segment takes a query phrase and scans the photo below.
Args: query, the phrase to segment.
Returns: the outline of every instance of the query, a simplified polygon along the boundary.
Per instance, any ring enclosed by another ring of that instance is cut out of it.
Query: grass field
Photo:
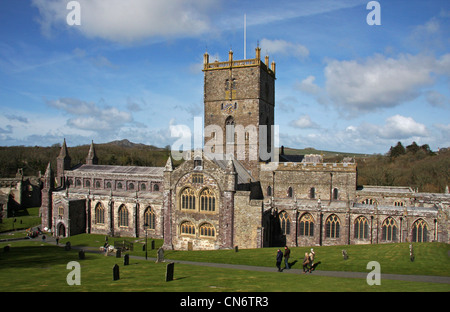
[[[274,272],[260,272],[179,264],[175,265],[175,280],[165,283],[166,264],[130,258],[130,266],[123,266],[123,259],[90,253],[86,253],[86,260],[78,260],[78,250],[66,251],[62,248],[39,241],[28,241],[0,242],[0,283],[2,291],[81,292],[99,291],[104,292],[139,292],[143,291],[156,292],[241,292],[328,291],[350,292],[355,291],[385,292],[398,291],[425,291],[450,292],[450,284],[410,282],[383,280],[381,286],[369,286],[364,279],[340,278],[319,276],[312,274],[289,274],[275,272],[274,261],[276,248],[241,250],[237,253],[232,250],[206,251],[165,251],[165,257],[169,259],[243,264],[274,267]],[[331,247],[314,247],[320,265],[317,270],[333,270],[367,272],[366,267],[368,261],[380,261],[382,273],[389,273],[450,276],[450,261],[448,255],[449,245],[436,243],[414,244],[416,259],[413,263],[409,259],[409,244],[335,246]],[[69,261],[78,261],[81,266],[81,286],[69,286],[65,280],[70,271],[66,266]],[[84,234],[70,238],[72,246],[83,245],[100,246],[105,236]],[[302,247],[292,248],[292,262],[299,259],[310,248]],[[112,267],[117,263],[120,268],[120,280],[112,281]],[[134,255],[144,256],[142,249],[136,242]],[[343,247],[349,254],[349,260],[343,260],[341,253]],[[10,252],[4,252],[3,247],[10,244]],[[149,257],[155,257],[156,251],[149,251]],[[299,269],[301,265],[299,260],[293,267]],[[157,248],[163,242],[157,239]]]

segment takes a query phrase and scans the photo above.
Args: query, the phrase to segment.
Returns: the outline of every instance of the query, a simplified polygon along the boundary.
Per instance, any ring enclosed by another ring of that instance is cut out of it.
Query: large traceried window
[[[282,211],[279,216],[281,229],[281,233],[284,235],[289,235],[290,233],[290,227],[291,221],[289,216],[287,212],[286,211]]]
[[[98,224],[104,224],[105,220],[105,210],[102,204],[100,203],[98,203],[95,208],[95,223]]]
[[[363,216],[359,216],[355,221],[354,226],[354,238],[359,239],[368,239],[369,235],[369,223],[367,218]]]
[[[128,209],[124,206],[126,205],[121,205],[119,209],[119,226],[122,227],[127,227],[129,226],[128,213]]]
[[[340,220],[337,215],[332,214],[332,215],[329,216],[326,221],[326,237],[329,238],[339,238],[340,236]]]
[[[216,200],[215,197],[214,193],[209,189],[205,189],[201,192],[200,197],[200,210],[203,211],[207,211],[211,212],[215,211]]]
[[[186,188],[182,191],[181,196],[181,209],[191,210],[195,210],[195,193],[193,189],[189,188]]]
[[[187,222],[183,222],[180,226],[180,233],[182,234],[191,235],[195,235],[195,227],[193,223],[189,221],[185,221]]]
[[[398,229],[396,221],[391,217],[388,217],[383,221],[382,226],[382,240],[385,241],[395,241],[397,236],[397,229]]]
[[[427,223],[422,219],[420,219],[415,222],[414,223],[412,229],[412,241],[415,242],[427,242],[428,240],[428,227]]]
[[[215,236],[215,227],[208,223],[205,223],[200,226],[200,236],[213,237]]]
[[[144,213],[144,226],[148,229],[154,230],[155,228],[155,214],[152,208],[151,207],[147,207]]]
[[[314,236],[314,220],[311,214],[307,213],[302,216],[301,217],[299,221],[299,235],[302,236]]]

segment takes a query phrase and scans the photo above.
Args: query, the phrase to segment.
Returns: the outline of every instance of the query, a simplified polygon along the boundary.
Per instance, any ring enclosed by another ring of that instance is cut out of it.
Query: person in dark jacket
[[[281,269],[281,261],[282,263],[283,254],[280,249],[277,250],[276,261],[276,265],[278,269],[278,273],[279,272],[283,271]]]
[[[288,262],[290,255],[290,250],[286,245],[285,248],[284,256],[285,262],[285,268],[283,269],[290,269],[289,266]]]

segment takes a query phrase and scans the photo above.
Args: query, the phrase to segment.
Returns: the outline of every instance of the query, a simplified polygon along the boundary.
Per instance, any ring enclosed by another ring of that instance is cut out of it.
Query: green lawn
[[[207,292],[240,291],[338,291],[342,292],[351,291],[433,291],[446,292],[450,291],[450,285],[446,284],[394,281],[383,279],[380,286],[368,286],[365,279],[336,278],[319,276],[312,274],[288,274],[275,272],[274,261],[276,248],[241,250],[237,253],[232,250],[206,251],[165,251],[166,258],[199,261],[258,265],[274,267],[274,272],[257,272],[179,264],[175,264],[175,280],[171,282],[164,281],[166,263],[157,264],[152,261],[138,260],[131,258],[129,266],[123,266],[123,259],[90,253],[86,253],[86,260],[78,260],[78,250],[66,251],[62,248],[36,241],[15,241],[7,243],[0,243],[0,283],[3,291],[108,291],[168,291],[172,292],[197,291]],[[362,272],[370,272],[366,269],[367,261],[380,261],[382,273],[392,273],[430,275],[435,274],[449,276],[449,245],[436,243],[414,244],[416,259],[413,263],[409,259],[409,244],[314,247],[320,264],[317,270],[350,270]],[[69,286],[66,281],[67,274],[71,271],[65,267],[69,261],[78,261],[81,265],[81,286]],[[82,235],[69,238],[72,246],[83,245],[100,246],[104,241],[104,235]],[[293,261],[298,259],[308,249],[304,247],[292,248]],[[112,281],[112,267],[117,263],[120,268],[120,281]],[[136,242],[134,254],[143,256],[142,248]],[[343,247],[349,252],[349,260],[343,260],[341,253]],[[10,244],[10,252],[4,252],[3,247]],[[149,251],[149,257],[155,257],[155,251]],[[293,268],[301,268],[300,261]],[[163,241],[157,240],[157,248]]]
[[[7,218],[3,219],[0,225],[0,233],[10,231],[14,231],[21,230],[36,226],[41,224],[41,219],[39,216],[39,207],[30,208],[24,209],[19,211],[15,217]],[[23,230],[18,233],[13,233],[13,236],[26,236],[26,234]],[[0,234],[1,239],[8,238],[8,234]]]

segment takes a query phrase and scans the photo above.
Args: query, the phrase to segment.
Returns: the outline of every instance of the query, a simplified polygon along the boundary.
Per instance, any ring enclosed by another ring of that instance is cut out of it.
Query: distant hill
[[[163,150],[165,149],[161,148],[151,145],[147,145],[140,143],[134,143],[126,139],[121,139],[123,140],[116,140],[111,142],[100,144],[96,144],[96,146],[99,145],[115,145],[120,147],[129,148],[133,148],[137,147],[149,149],[154,150]]]

